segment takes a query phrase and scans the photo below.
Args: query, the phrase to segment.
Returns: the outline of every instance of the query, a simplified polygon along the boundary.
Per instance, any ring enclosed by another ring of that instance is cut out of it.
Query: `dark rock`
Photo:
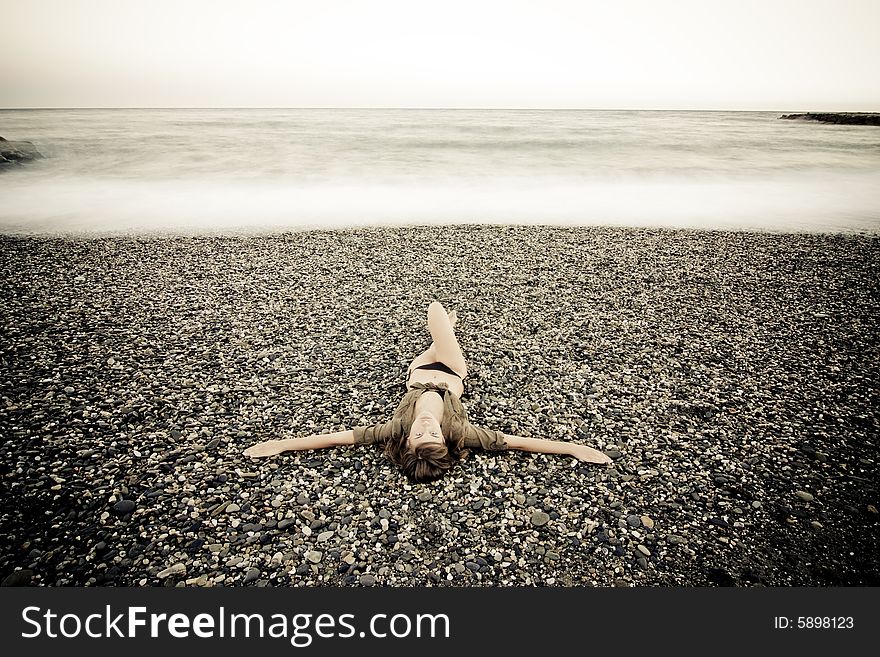
[[[28,161],[35,159],[42,158],[42,156],[31,141],[8,141],[0,136],[0,164],[8,165],[12,165]]]
[[[707,576],[710,581],[720,586],[732,586],[735,584],[735,580],[733,576],[722,568],[710,567],[707,571]]]
[[[110,562],[118,553],[118,551],[114,549],[109,550],[99,555],[101,561],[105,562]]]
[[[113,508],[114,512],[120,515],[124,515],[132,512],[136,507],[135,502],[131,500],[122,500],[114,504]]]
[[[34,571],[27,569],[20,570],[15,571],[4,578],[0,586],[6,587],[29,586]]]
[[[832,124],[863,125],[880,126],[880,113],[804,113],[802,114],[789,114],[778,117],[782,119],[812,121]]]

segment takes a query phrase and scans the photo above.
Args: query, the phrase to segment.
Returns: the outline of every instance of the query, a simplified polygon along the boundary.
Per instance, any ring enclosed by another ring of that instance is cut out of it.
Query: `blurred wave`
[[[1,110],[0,133],[9,140],[32,140],[46,158],[1,172],[0,230],[7,232],[231,232],[417,223],[488,223],[667,226],[782,231],[877,231],[880,226],[880,130],[870,126],[841,126],[777,120],[777,113],[752,112],[462,111],[449,110]]]

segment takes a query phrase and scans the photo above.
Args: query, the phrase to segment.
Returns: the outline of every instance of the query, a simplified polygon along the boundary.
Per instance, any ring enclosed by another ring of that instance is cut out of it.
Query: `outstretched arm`
[[[320,449],[329,447],[349,445],[354,445],[354,430],[348,430],[326,434],[318,434],[300,438],[273,440],[266,441],[253,445],[245,450],[244,455],[252,457],[263,457],[275,455],[288,451],[296,451]]]
[[[523,451],[539,453],[572,455],[582,461],[601,464],[607,464],[612,462],[611,458],[599,451],[589,447],[573,443],[553,440],[521,437],[504,434],[504,438],[509,449],[514,449]]]

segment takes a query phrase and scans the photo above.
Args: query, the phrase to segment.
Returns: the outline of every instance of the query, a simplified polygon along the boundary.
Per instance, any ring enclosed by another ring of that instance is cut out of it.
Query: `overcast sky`
[[[880,110],[880,0],[442,0],[0,0],[4,25],[0,48],[0,107],[495,107],[675,109]]]

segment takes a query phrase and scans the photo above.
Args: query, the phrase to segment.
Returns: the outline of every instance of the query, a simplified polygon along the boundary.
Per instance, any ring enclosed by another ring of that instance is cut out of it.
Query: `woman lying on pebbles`
[[[427,482],[440,478],[464,456],[466,448],[480,448],[494,451],[513,449],[531,452],[569,455],[588,462],[606,464],[612,460],[600,451],[581,445],[560,441],[512,436],[472,425],[460,400],[464,390],[463,382],[467,375],[467,366],[453,329],[456,319],[455,311],[448,314],[440,303],[435,301],[428,307],[428,325],[433,341],[428,349],[413,360],[408,369],[406,393],[390,421],[367,427],[300,438],[264,441],[250,447],[243,452],[249,457],[267,457],[287,451],[320,449],[326,447],[377,443],[383,445],[387,456],[414,482]]]

